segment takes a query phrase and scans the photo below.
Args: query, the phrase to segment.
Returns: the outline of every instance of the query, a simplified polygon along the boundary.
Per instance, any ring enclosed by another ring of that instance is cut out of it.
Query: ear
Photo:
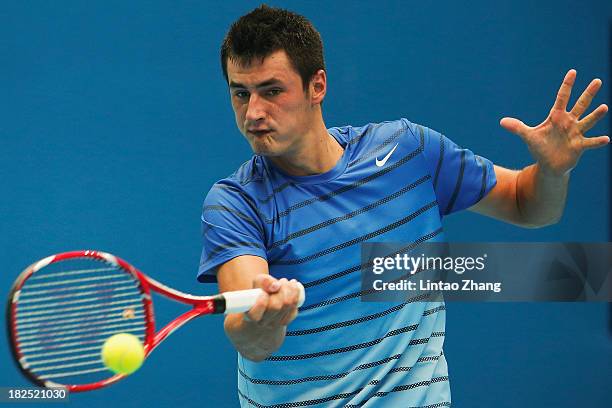
[[[309,87],[311,103],[314,105],[321,104],[326,94],[326,72],[321,69],[316,72],[312,78],[310,82]]]

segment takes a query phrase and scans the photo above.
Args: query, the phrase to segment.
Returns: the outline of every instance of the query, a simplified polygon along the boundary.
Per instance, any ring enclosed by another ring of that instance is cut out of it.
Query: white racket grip
[[[239,313],[248,311],[255,303],[260,294],[263,293],[262,289],[257,288],[253,289],[225,292],[222,294],[225,299],[225,314],[232,313]],[[297,307],[302,306],[305,300],[305,291],[303,285],[298,282],[300,292]]]

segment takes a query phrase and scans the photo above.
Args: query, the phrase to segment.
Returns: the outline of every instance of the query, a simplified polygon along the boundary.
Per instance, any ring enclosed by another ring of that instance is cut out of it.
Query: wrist
[[[572,169],[564,170],[554,169],[540,163],[535,163],[534,166],[538,177],[543,179],[553,181],[551,182],[558,181],[563,181],[569,178]]]
[[[264,326],[257,322],[251,321],[244,319],[244,314],[240,313],[232,314],[226,316],[224,324],[225,331],[228,338],[238,352],[247,359],[258,362],[264,360],[274,352],[279,349],[284,340],[286,332],[286,326],[276,326],[274,327]]]

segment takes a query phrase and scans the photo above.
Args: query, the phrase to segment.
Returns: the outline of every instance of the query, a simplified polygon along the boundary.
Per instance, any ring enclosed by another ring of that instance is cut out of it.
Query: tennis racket
[[[11,290],[7,305],[7,318],[9,341],[15,361],[24,375],[36,385],[51,388],[64,388],[71,392],[89,391],[110,385],[122,379],[125,375],[115,374],[104,366],[101,357],[101,348],[108,337],[118,333],[131,333],[138,337],[144,346],[145,358],[166,338],[181,326],[196,317],[211,314],[244,312],[251,308],[262,291],[257,289],[228,292],[212,296],[193,296],[170,288],[152,279],[119,257],[103,252],[88,250],[62,253],[44,258],[25,269],[16,280]],[[172,299],[192,306],[190,310],[177,317],[156,333],[155,326],[152,291]],[[302,285],[298,307],[304,303],[304,291]]]

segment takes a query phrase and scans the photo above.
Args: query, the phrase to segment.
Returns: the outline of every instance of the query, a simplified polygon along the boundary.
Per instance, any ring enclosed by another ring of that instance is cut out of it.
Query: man
[[[326,128],[321,109],[327,86],[321,39],[314,27],[303,17],[287,11],[262,6],[234,22],[223,43],[220,57],[238,127],[256,154],[229,177],[215,184],[206,198],[202,217],[204,245],[198,279],[203,282],[218,281],[221,291],[261,287],[265,292],[248,313],[227,315],[224,329],[238,352],[238,394],[242,405],[264,407],[331,406],[438,407],[451,405],[448,375],[443,350],[445,315],[443,302],[360,303],[360,244],[364,242],[405,242],[416,246],[425,241],[443,241],[442,216],[465,208],[528,228],[555,223],[562,215],[570,172],[584,150],[607,145],[609,137],[584,138],[584,134],[608,111],[604,104],[580,120],[601,85],[601,80],[592,81],[570,112],[565,111],[577,72],[568,71],[549,116],[539,125],[531,128],[514,118],[502,118],[501,125],[526,141],[536,163],[520,171],[507,170],[458,146],[435,131],[403,119],[358,127],[349,126]],[[306,288],[306,302],[297,317],[298,281]]]

